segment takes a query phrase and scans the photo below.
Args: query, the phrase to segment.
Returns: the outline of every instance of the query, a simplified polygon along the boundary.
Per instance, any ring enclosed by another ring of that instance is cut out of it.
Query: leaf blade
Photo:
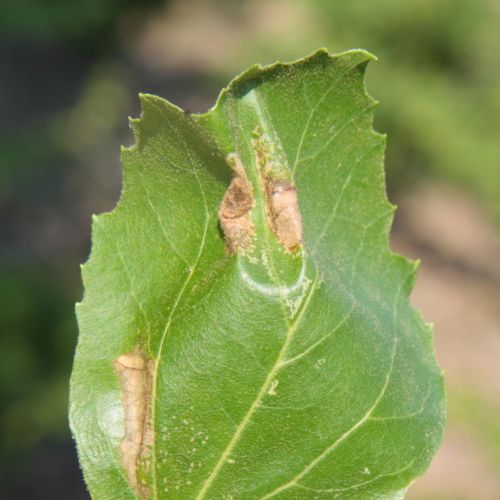
[[[372,131],[373,102],[364,89],[364,70],[372,56],[361,50],[336,56],[320,51],[296,63],[251,68],[224,89],[214,109],[204,115],[187,116],[161,99],[143,96],[144,117],[136,126],[138,144],[130,157],[124,152],[125,185],[120,206],[114,213],[112,240],[99,264],[94,254],[106,235],[95,231],[91,273],[86,279],[85,309],[79,311],[81,334],[72,381],[72,425],[81,451],[86,446],[77,402],[89,369],[86,365],[96,341],[95,313],[102,311],[102,287],[112,299],[118,282],[134,307],[136,322],[149,333],[141,337],[132,323],[113,339],[114,346],[100,362],[116,409],[119,405],[118,383],[110,367],[116,356],[139,346],[156,362],[152,394],[153,445],[146,449],[140,476],[152,498],[300,498],[364,493],[379,497],[397,496],[425,469],[438,444],[444,422],[442,377],[434,361],[431,332],[409,305],[408,296],[414,283],[415,265],[390,253],[387,240],[394,209],[386,199],[383,172],[383,137]],[[228,256],[216,220],[218,207],[232,172],[223,157],[236,158],[253,187],[254,203],[251,213],[255,234],[251,251]],[[269,224],[268,174],[286,179],[296,187],[303,226],[303,248],[296,252],[285,252]],[[116,438],[110,440],[109,429],[99,437],[110,444],[111,467],[98,474],[93,465],[81,459],[89,486],[97,497],[114,489],[121,468]],[[135,261],[123,281],[123,269],[109,268],[114,242],[131,219],[135,221],[125,240],[136,256],[118,252],[120,263]],[[143,190],[133,175],[148,165],[149,188]],[[116,314],[107,310],[107,323],[120,324]],[[133,246],[141,230],[147,244]],[[147,270],[137,290],[132,283]],[[102,270],[114,277],[103,283]],[[123,474],[119,491],[128,488]],[[91,421],[99,421],[97,404]],[[120,214],[121,206],[128,206],[131,212]],[[150,216],[138,221],[132,213]]]

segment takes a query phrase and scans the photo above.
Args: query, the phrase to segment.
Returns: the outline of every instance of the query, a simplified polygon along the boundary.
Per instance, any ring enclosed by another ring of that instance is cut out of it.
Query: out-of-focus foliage
[[[37,37],[53,40],[83,40],[87,43],[98,35],[109,34],[118,15],[125,9],[139,4],[143,7],[147,5],[158,3],[158,0],[87,0],[83,1],[77,0],[3,0],[0,4],[0,31],[4,36]]]
[[[203,111],[215,96],[215,90],[231,76],[257,61],[291,60],[324,45],[334,52],[362,46],[380,58],[368,71],[368,88],[381,103],[375,114],[376,130],[388,133],[387,163],[389,188],[403,192],[418,179],[461,185],[500,219],[500,8],[496,0],[348,0],[0,0],[0,220],[0,343],[3,355],[0,375],[0,498],[31,499],[28,493],[2,489],[4,479],[41,490],[42,477],[36,482],[28,463],[15,461],[37,446],[41,456],[58,438],[69,440],[66,418],[66,386],[77,333],[72,304],[81,297],[78,264],[87,259],[89,214],[111,209],[119,194],[118,144],[130,144],[125,116],[138,114],[137,91],[156,93],[194,111]],[[451,421],[457,415],[472,428],[480,429],[489,447],[498,441],[498,426],[483,423],[478,403],[467,405],[450,391]],[[188,101],[194,94],[203,104],[197,108]],[[59,498],[55,492],[45,492],[45,498]],[[480,331],[472,322],[471,331],[476,337]],[[456,351],[456,336],[447,340]],[[62,498],[75,498],[73,489]],[[56,485],[60,476],[45,481]]]

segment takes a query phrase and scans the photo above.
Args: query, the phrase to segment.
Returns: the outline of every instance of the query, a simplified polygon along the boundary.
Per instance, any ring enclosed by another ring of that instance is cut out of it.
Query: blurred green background
[[[449,402],[449,423],[442,446],[426,476],[410,488],[409,499],[500,499],[500,3],[496,0],[109,0],[1,0],[0,5],[0,337],[0,500],[88,498],[80,474],[66,418],[68,381],[77,334],[73,305],[82,295],[78,266],[89,255],[90,214],[112,209],[120,193],[119,145],[132,143],[126,117],[139,114],[138,91],[155,93],[191,111],[203,111],[212,105],[221,86],[252,63],[296,59],[326,45],[333,52],[362,46],[380,58],[368,69],[368,91],[381,102],[376,114],[376,129],[388,134],[387,175],[390,197],[400,205],[392,238],[393,249],[424,261],[412,300],[435,325],[437,357],[446,371]]]

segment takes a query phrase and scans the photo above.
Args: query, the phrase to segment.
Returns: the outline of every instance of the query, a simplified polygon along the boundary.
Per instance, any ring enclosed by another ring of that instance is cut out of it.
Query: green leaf
[[[92,496],[98,499],[155,498],[192,499],[343,498],[401,498],[409,484],[426,469],[439,444],[444,423],[443,380],[434,358],[432,330],[408,304],[417,265],[389,252],[388,235],[394,212],[385,195],[383,167],[384,138],[372,131],[373,100],[365,93],[363,79],[370,54],[358,49],[334,57],[323,50],[295,63],[252,67],[223,90],[215,107],[204,115],[190,115],[157,97],[142,94],[143,117],[132,122],[137,144],[123,150],[124,178],[122,198],[114,212],[94,218],[92,256],[82,269],[86,295],[78,308],[80,335],[72,376],[70,417],[85,478]]]

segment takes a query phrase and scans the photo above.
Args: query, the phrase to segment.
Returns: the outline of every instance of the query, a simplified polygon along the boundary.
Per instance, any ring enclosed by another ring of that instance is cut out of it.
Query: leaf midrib
[[[202,500],[213,483],[222,467],[232,452],[263,398],[271,383],[282,367],[282,362],[295,333],[309,305],[317,285],[319,273],[311,284],[309,293],[301,309],[295,319],[287,330],[285,340],[276,360],[260,389],[254,401],[236,429],[232,438],[223,452],[219,460],[197,495],[195,500]]]
[[[314,293],[319,273],[317,273],[314,282],[310,286],[310,290],[308,295],[295,319],[290,323],[287,317],[285,304],[281,292],[280,295],[280,305],[283,311],[284,318],[287,325],[287,331],[284,342],[275,362],[264,381],[256,397],[235,430],[231,439],[221,455],[215,466],[203,484],[195,500],[200,500],[204,498],[226,461],[239,441],[241,436],[270,386],[277,373],[282,368],[282,362],[285,356],[294,334],[307,308]],[[256,107],[257,115],[261,122],[266,122],[264,129],[272,128],[272,135],[274,139],[279,141],[276,131],[266,110],[262,109],[263,105],[260,101],[258,94],[254,93],[253,105]],[[270,235],[269,231],[260,231],[264,236],[273,276],[269,276],[278,286],[280,290],[283,289],[278,279],[274,268],[270,243],[269,241]],[[262,203],[260,207],[262,214],[262,221],[266,221],[267,217],[264,206]],[[236,101],[236,107],[237,123],[241,124],[239,117],[239,107],[240,101]],[[259,169],[259,165],[255,164],[254,168]],[[268,115],[266,119],[264,113]]]

